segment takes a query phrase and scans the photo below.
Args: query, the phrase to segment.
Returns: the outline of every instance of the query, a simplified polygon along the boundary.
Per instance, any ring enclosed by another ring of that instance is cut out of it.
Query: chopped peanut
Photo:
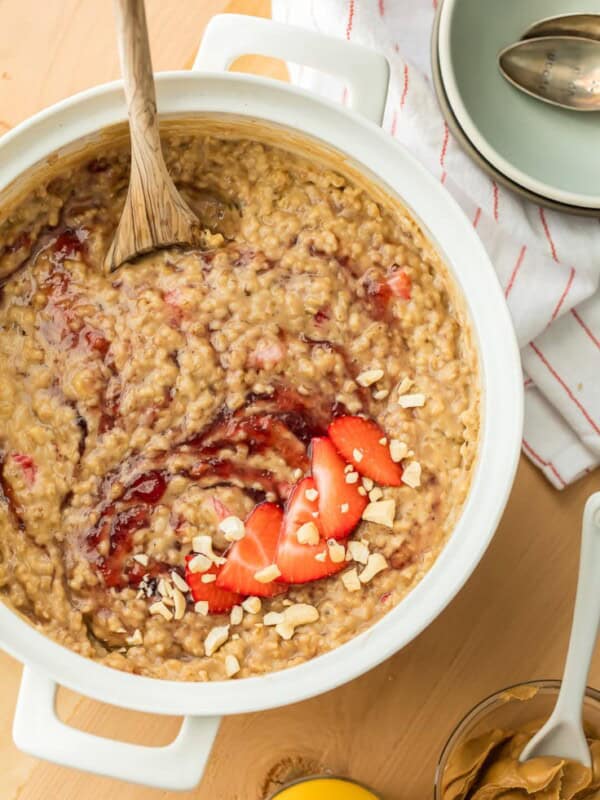
[[[315,489],[309,489],[305,490],[305,496],[308,501],[313,502],[318,498],[318,491]]]
[[[179,591],[184,592],[190,592],[190,588],[185,580],[174,570],[171,574],[172,581]]]
[[[359,575],[360,582],[364,584],[367,583],[380,572],[387,568],[388,564],[384,556],[379,553],[374,553],[369,556],[367,564]]]
[[[245,534],[245,527],[243,521],[236,516],[232,515],[224,518],[218,525],[218,530],[223,533],[226,540],[232,542],[241,540]]]
[[[224,626],[218,626],[211,629],[206,637],[204,642],[205,654],[210,657],[226,642],[229,637],[229,625]]]
[[[188,569],[193,573],[203,573],[210,569],[212,562],[207,556],[202,554],[198,554],[191,559],[188,563]]]
[[[316,545],[319,543],[320,537],[319,531],[315,523],[309,521],[300,526],[297,531],[296,536],[299,543],[309,545]]]
[[[262,607],[262,603],[259,597],[254,596],[250,596],[241,603],[242,607],[247,613],[252,614],[256,614],[260,613]]]
[[[150,606],[149,610],[151,615],[161,615],[164,619],[168,621],[172,620],[173,616],[171,612],[163,602],[156,602]]]
[[[367,564],[369,556],[369,547],[360,541],[353,540],[348,543],[348,552],[352,560],[362,564]]]
[[[371,369],[363,372],[356,377],[356,381],[361,387],[366,387],[370,386],[380,380],[384,375],[384,371],[381,369]]]
[[[269,583],[275,580],[280,577],[281,573],[279,569],[275,564],[272,564],[258,571],[254,574],[254,578],[261,583]]]
[[[404,483],[412,488],[416,488],[420,486],[421,482],[421,465],[417,462],[414,461],[407,464],[404,469],[402,476],[402,480]]]
[[[408,447],[405,443],[394,439],[390,441],[389,449],[392,461],[399,462],[406,457],[408,451]]]
[[[194,609],[196,613],[206,616],[208,613],[209,608],[208,601],[197,601],[194,606]]]
[[[240,671],[240,665],[238,659],[234,655],[230,654],[225,657],[225,669],[227,677],[232,677]]]
[[[399,397],[398,401],[400,406],[406,409],[409,408],[420,407],[424,406],[426,399],[424,394],[418,393],[413,394],[406,394]]]
[[[175,620],[179,620],[183,618],[186,608],[186,601],[184,596],[179,589],[175,588],[174,587],[172,596],[174,601],[174,614]]]
[[[330,560],[334,563],[340,563],[345,560],[346,552],[344,546],[339,543],[335,539],[331,539],[327,542]]]
[[[297,627],[314,622],[319,619],[319,612],[314,606],[307,604],[299,603],[286,608],[282,614],[283,620],[276,625],[276,632],[284,639],[291,639]]]
[[[356,567],[352,569],[347,571],[342,574],[341,579],[347,591],[352,592],[360,590],[361,586]]]
[[[395,500],[391,499],[388,500],[382,500],[375,502],[370,502],[365,509],[362,515],[362,519],[385,526],[392,529],[395,515]]]
[[[238,625],[242,622],[243,618],[243,609],[241,605],[234,605],[231,610],[230,615],[230,623],[233,625]]]

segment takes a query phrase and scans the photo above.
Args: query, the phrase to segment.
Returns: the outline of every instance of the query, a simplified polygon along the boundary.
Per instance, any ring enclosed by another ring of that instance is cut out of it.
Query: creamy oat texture
[[[171,135],[164,145],[169,168],[188,201],[214,229],[214,248],[204,252],[171,249],[151,255],[106,277],[101,264],[117,222],[128,182],[128,149],[106,145],[70,168],[55,166],[52,179],[31,193],[0,222],[0,274],[4,282],[0,304],[0,454],[0,590],[4,599],[42,632],[79,653],[116,668],[149,676],[180,680],[225,679],[239,662],[238,678],[293,666],[339,645],[364,630],[399,602],[427,571],[454,526],[467,493],[476,452],[479,421],[477,363],[460,303],[438,255],[403,208],[327,165],[250,139]],[[383,488],[383,497],[397,500],[393,529],[363,521],[354,537],[385,556],[388,566],[357,591],[347,591],[342,575],[291,588],[286,595],[264,600],[259,614],[244,612],[241,622],[230,624],[229,615],[203,616],[189,599],[181,620],[150,613],[161,578],[182,570],[194,536],[209,533],[219,554],[229,545],[217,530],[217,500],[242,519],[262,497],[283,502],[292,483],[308,469],[306,448],[311,435],[323,433],[334,414],[366,413],[409,449],[422,471],[418,487]],[[316,606],[319,620],[298,628],[288,641],[262,622],[265,613],[283,610],[288,601]],[[204,642],[211,629],[229,625],[225,642],[209,657]],[[405,379],[403,392],[424,395],[423,405],[399,405],[397,387]],[[384,373],[374,385],[362,386],[355,380],[363,371],[379,369]],[[403,295],[391,293],[390,278],[400,276]]]

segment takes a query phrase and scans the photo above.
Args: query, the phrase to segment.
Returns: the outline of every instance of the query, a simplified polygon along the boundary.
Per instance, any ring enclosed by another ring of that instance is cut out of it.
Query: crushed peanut
[[[373,398],[378,401],[383,400],[388,397],[389,394],[389,390],[385,389],[381,389],[373,393]]]
[[[186,601],[184,596],[180,590],[174,587],[172,595],[174,603],[174,614],[175,620],[181,620],[185,614],[186,606]]]
[[[167,607],[164,602],[160,601],[154,603],[150,606],[149,611],[151,615],[161,615],[164,619],[168,621],[172,620],[173,616],[171,612]]]
[[[358,490],[358,494],[362,496],[366,496],[367,493],[364,487],[363,486],[359,486],[357,492]]]
[[[354,568],[343,573],[341,577],[342,582],[347,591],[352,592],[361,590],[361,584],[358,575],[357,569]]]
[[[242,622],[243,618],[243,609],[241,605],[234,605],[231,610],[230,615],[230,623],[233,625],[238,625]]]
[[[374,482],[372,479],[367,477],[363,477],[362,480],[362,484],[364,488],[368,491],[371,491],[374,487]]]
[[[319,618],[319,613],[316,607],[308,604],[300,603],[286,608],[282,615],[284,620],[277,624],[275,628],[276,632],[285,640],[291,639],[297,627],[317,621]]]
[[[384,446],[387,445],[387,437],[383,436],[379,441],[379,445],[380,444]]]
[[[277,612],[268,612],[263,619],[263,624],[266,626],[276,626],[284,621],[284,617],[283,613]]]
[[[322,552],[315,555],[315,560],[319,561],[320,562],[325,562],[326,560],[327,555],[325,551]]]
[[[349,472],[346,476],[344,481],[348,484],[356,484],[358,481],[359,476],[357,472]]]
[[[227,677],[232,677],[240,671],[240,665],[238,659],[234,655],[230,654],[225,657],[225,669]]]
[[[369,503],[365,509],[362,515],[363,520],[379,524],[392,529],[395,515],[395,500],[389,499]]]
[[[404,483],[412,488],[418,488],[421,484],[421,466],[419,462],[412,461],[408,463],[403,470],[402,481]]]
[[[212,573],[206,573],[201,575],[201,582],[206,584],[211,583],[216,581],[216,574]]]
[[[348,513],[349,509],[349,504],[347,503],[343,503],[342,505],[341,503],[340,509],[341,513]]]
[[[409,378],[405,376],[400,383],[397,388],[397,392],[398,396],[406,394],[411,388],[414,382]]]
[[[296,534],[297,539],[300,544],[311,545],[316,545],[319,543],[320,537],[319,531],[315,523],[309,521],[300,526],[297,531]]]
[[[389,449],[392,461],[399,462],[406,457],[408,451],[408,447],[406,443],[395,439],[390,441]]]
[[[241,540],[245,534],[245,527],[243,522],[239,517],[232,515],[224,518],[218,525],[218,530],[223,533],[226,540],[232,542]]]
[[[327,543],[330,560],[334,563],[340,563],[345,560],[346,552],[344,546],[342,545],[334,539],[329,539]]]
[[[305,491],[305,496],[308,501],[313,502],[318,498],[319,494],[317,490],[315,489],[308,489],[306,490]]]
[[[208,601],[196,601],[194,607],[194,612],[205,616],[208,614],[209,606]]]
[[[371,502],[375,502],[383,498],[383,491],[378,487],[374,487],[369,493],[369,499]]]
[[[143,566],[148,566],[149,560],[149,559],[148,555],[144,554],[137,554],[133,556],[134,560],[139,563]]]
[[[206,572],[211,568],[212,564],[211,560],[206,556],[202,554],[198,554],[191,559],[188,563],[188,569],[193,573],[202,573]]]
[[[365,584],[369,582],[380,572],[386,569],[388,565],[384,556],[380,553],[374,553],[369,555],[368,562],[360,574],[359,579],[361,583]]]
[[[202,554],[208,558],[213,562],[218,563],[219,557],[214,553],[213,549],[212,538],[208,535],[198,535],[192,539],[192,547],[194,552]]]
[[[171,596],[172,590],[170,585],[168,581],[163,578],[161,578],[158,584],[157,591],[161,594],[163,598],[167,598]]]
[[[406,409],[409,408],[420,407],[424,406],[426,399],[424,394],[420,393],[413,394],[406,394],[399,397],[398,401],[400,406]]]
[[[348,543],[348,552],[352,560],[362,564],[367,564],[369,556],[369,549],[367,545],[359,541],[353,540]]]
[[[254,596],[250,596],[241,603],[242,607],[247,613],[252,614],[256,614],[260,613],[262,607],[262,603],[259,597]]]
[[[171,576],[173,583],[178,590],[185,593],[190,591],[190,588],[186,581],[175,571],[171,572]]]
[[[368,387],[380,380],[384,375],[384,371],[381,369],[371,369],[363,372],[356,377],[356,381],[360,386],[364,387]]]
[[[344,469],[344,473],[347,474],[348,474],[354,471],[354,468],[352,464],[347,464]]]
[[[362,461],[363,457],[363,453],[360,449],[356,448],[353,451],[353,458],[356,462],[360,463]]]
[[[229,636],[229,625],[224,626],[218,626],[211,629],[206,637],[204,643],[205,655],[209,657],[213,655],[227,640]]]
[[[272,564],[258,571],[254,574],[254,578],[261,583],[269,583],[275,580],[280,577],[281,573],[279,569],[275,564]]]

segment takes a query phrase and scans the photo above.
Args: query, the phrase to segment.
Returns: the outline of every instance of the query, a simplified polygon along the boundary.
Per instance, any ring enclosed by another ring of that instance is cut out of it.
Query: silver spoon
[[[526,30],[522,37],[524,39],[552,36],[573,36],[600,40],[600,14],[588,14],[574,13],[542,19]]]
[[[600,492],[596,492],[588,500],[585,507],[583,518],[579,576],[571,634],[562,683],[555,707],[548,721],[529,742],[521,753],[520,761],[524,762],[532,758],[550,756],[575,760],[591,768],[591,757],[582,723],[582,707],[585,694],[587,677],[597,638],[600,620],[600,587],[598,579],[600,572]]]
[[[570,36],[553,36],[520,41],[504,49],[498,56],[500,71],[509,82],[522,91],[542,101],[568,109],[579,111],[600,111],[600,41]]]

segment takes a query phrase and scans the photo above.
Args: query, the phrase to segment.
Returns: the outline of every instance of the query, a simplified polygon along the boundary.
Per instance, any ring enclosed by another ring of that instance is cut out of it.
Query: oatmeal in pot
[[[459,517],[477,453],[479,398],[477,360],[461,303],[436,251],[403,207],[347,170],[257,140],[171,133],[164,143],[168,166],[183,194],[212,231],[208,250],[170,249],[150,254],[108,276],[102,266],[127,192],[128,148],[106,144],[69,165],[57,162],[50,177],[4,214],[0,227],[0,362],[0,590],[6,602],[45,634],[81,654],[123,671],[176,680],[207,680],[257,675],[295,665],[340,645],[367,628],[398,603],[428,571]]]

